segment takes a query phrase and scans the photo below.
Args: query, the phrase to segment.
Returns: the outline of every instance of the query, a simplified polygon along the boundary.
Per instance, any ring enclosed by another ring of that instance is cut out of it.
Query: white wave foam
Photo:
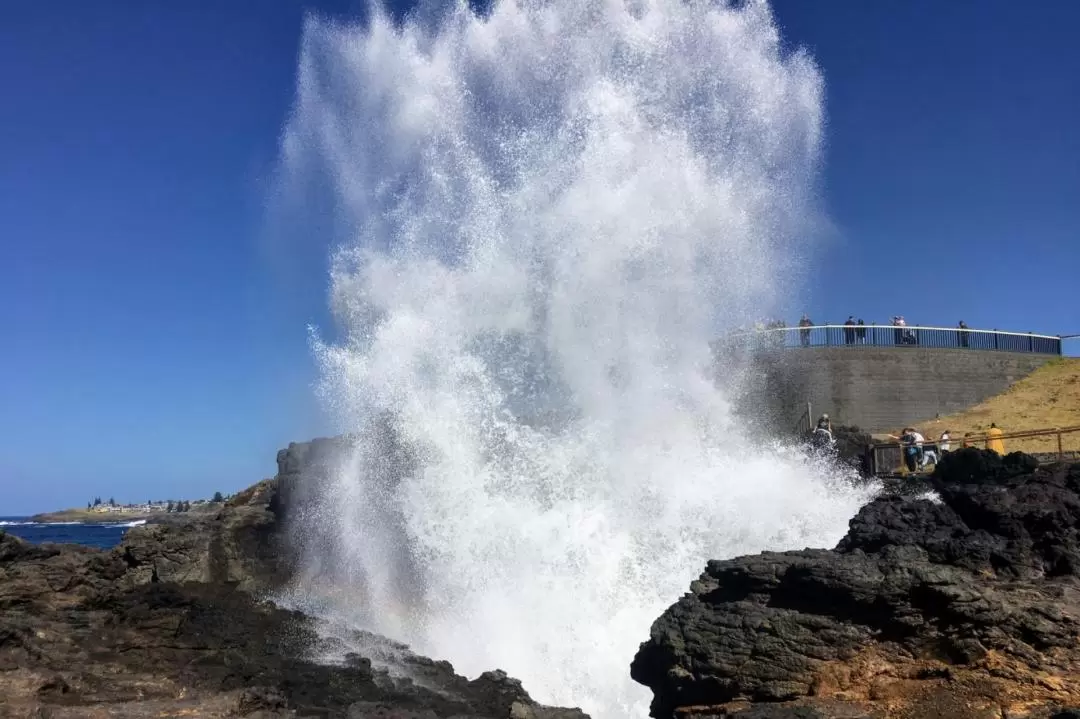
[[[133,527],[142,526],[146,524],[148,520],[142,519],[144,520],[136,520],[128,522],[122,523],[115,523],[104,525],[102,526],[107,526],[129,528]]]
[[[47,526],[51,527],[60,526],[76,526],[128,528],[147,524],[147,520],[136,520],[128,522],[87,522],[77,521],[55,522],[12,521],[11,521],[0,521],[0,526]]]
[[[822,119],[822,79],[805,55],[783,55],[769,9],[756,1],[738,9],[706,2],[669,0],[579,2],[498,2],[483,20],[456,3],[434,25],[397,28],[377,11],[367,30],[309,21],[303,42],[297,105],[283,142],[283,175],[290,189],[331,186],[348,240],[334,258],[331,301],[344,336],[335,344],[316,339],[323,396],[346,430],[361,430],[375,414],[389,413],[403,439],[418,453],[419,469],[394,488],[356,480],[386,464],[380,444],[361,442],[327,489],[325,521],[334,539],[312,556],[307,592],[331,623],[352,620],[454,664],[469,675],[497,666],[520,678],[536,699],[581,707],[598,719],[647,715],[648,692],[628,678],[628,664],[655,619],[700,572],[706,560],[766,549],[832,545],[868,492],[854,491],[822,464],[776,442],[749,435],[733,413],[728,388],[740,378],[739,367],[714,368],[708,344],[720,329],[765,316],[790,285],[789,266],[804,255]]]

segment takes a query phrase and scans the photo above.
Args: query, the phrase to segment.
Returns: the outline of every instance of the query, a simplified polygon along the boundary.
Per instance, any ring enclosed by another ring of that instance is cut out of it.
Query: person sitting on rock
[[[834,443],[834,438],[832,432],[831,422],[827,414],[823,414],[816,424],[812,434],[812,440],[815,445],[819,447],[831,447]]]

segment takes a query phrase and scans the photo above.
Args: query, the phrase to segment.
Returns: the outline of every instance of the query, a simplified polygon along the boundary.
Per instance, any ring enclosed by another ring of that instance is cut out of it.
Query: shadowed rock
[[[280,534],[278,480],[265,480],[236,495],[216,512],[166,515],[152,523],[132,528],[124,537],[119,554],[129,569],[129,580],[135,583],[162,581],[227,583],[248,591],[270,589],[283,582],[285,569],[280,560],[283,549]]]
[[[1080,464],[1039,469],[1022,454],[999,458],[981,450],[965,450],[947,455],[932,480],[943,501],[886,496],[869,503],[851,522],[848,534],[835,549],[775,552],[710,563],[689,592],[656,621],[631,666],[633,678],[654,690],[653,716],[667,718],[678,712],[700,716],[787,717],[981,717],[1020,716],[1047,717],[1061,708],[1080,704],[1080,600]]]
[[[111,552],[73,545],[32,545],[0,531],[0,717],[71,719],[91,717],[350,717],[354,719],[583,719],[580,710],[545,707],[534,702],[519,682],[496,670],[471,681],[456,674],[449,663],[415,655],[405,646],[365,633],[326,639],[313,618],[259,600],[257,595],[289,581],[294,561],[285,529],[288,518],[299,520],[311,500],[302,483],[328,477],[349,440],[322,440],[291,447],[279,454],[279,476],[241,492],[216,513],[181,515],[131,530]],[[368,657],[346,651],[346,646],[369,647],[393,659],[392,673]],[[333,664],[314,660],[326,656],[343,657]]]

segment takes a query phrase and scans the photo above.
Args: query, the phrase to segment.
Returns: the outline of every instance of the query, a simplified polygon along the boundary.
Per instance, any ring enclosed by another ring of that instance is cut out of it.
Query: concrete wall
[[[815,416],[827,411],[836,424],[854,425],[871,432],[894,430],[908,424],[963,410],[1001,392],[1054,357],[1050,355],[955,349],[933,349],[913,347],[824,347],[777,350],[758,354],[752,364],[754,381],[748,395],[779,430],[793,429],[808,400]]]

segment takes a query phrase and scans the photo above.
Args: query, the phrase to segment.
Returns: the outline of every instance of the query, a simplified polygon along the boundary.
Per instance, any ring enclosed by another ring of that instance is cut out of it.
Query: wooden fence
[[[1002,439],[1006,453],[1019,450],[1032,455],[1042,463],[1049,463],[1068,460],[1080,460],[1080,426],[1012,432],[1005,432],[996,439]],[[906,474],[908,469],[904,466],[902,446],[898,441],[872,444],[871,451],[871,466],[873,473],[879,476]],[[962,436],[952,435],[949,441],[951,450],[955,451],[965,446],[985,448],[989,438],[985,433]],[[938,445],[938,440],[927,438],[925,445]]]

